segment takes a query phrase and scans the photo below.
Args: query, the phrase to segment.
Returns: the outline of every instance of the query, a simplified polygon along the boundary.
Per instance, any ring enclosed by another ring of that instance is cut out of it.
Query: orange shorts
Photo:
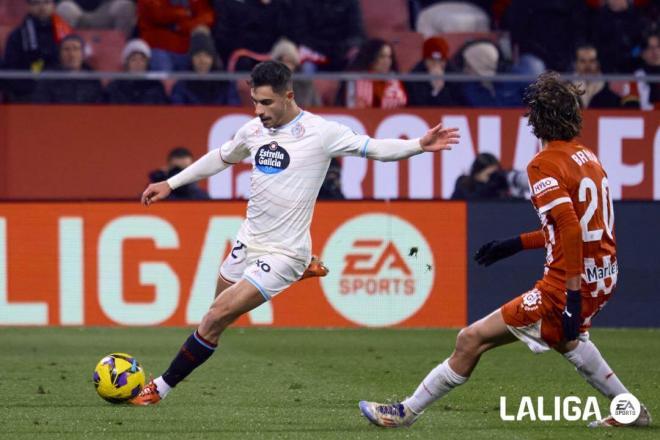
[[[535,288],[508,302],[501,307],[503,318],[512,333],[531,348],[537,354],[555,347],[563,339],[562,314],[565,305],[566,297],[565,292],[556,288],[541,280],[536,283]],[[591,326],[592,319],[605,305],[611,294],[596,297],[586,296],[582,294],[581,309],[582,324],[580,328],[581,338],[588,337],[587,331]]]

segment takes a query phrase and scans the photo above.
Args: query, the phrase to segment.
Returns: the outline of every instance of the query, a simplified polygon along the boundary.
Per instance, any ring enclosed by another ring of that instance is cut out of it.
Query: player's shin
[[[585,341],[580,341],[574,350],[564,353],[564,357],[575,366],[579,374],[586,379],[587,382],[608,398],[613,399],[616,395],[629,392],[606,362],[597,348],[590,340]]]
[[[185,342],[173,360],[165,373],[160,377],[155,380],[158,386],[158,381],[164,381],[166,386],[160,385],[158,390],[160,397],[165,397],[169,390],[174,387],[192,372],[196,368],[206,361],[215,351],[217,345],[206,340],[195,331]]]
[[[468,378],[458,374],[449,366],[449,358],[432,370],[424,379],[420,384],[412,396],[401,402],[417,414],[420,414],[435,401],[447,394],[456,387],[466,382]]]

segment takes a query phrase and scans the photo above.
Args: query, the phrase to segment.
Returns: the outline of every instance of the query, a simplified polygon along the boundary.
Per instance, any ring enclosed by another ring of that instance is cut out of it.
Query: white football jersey
[[[237,238],[248,247],[248,251],[259,253],[280,253],[308,263],[311,257],[311,246],[310,227],[315,203],[332,157],[349,155],[366,157],[369,136],[359,135],[344,125],[326,120],[303,110],[296,118],[286,125],[272,129],[265,129],[258,117],[242,126],[233,139],[222,146],[220,151],[223,162],[234,164],[250,156],[252,161],[251,185],[246,218],[239,231]]]

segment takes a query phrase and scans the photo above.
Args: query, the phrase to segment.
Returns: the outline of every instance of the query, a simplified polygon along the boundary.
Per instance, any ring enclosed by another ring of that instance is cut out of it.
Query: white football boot
[[[369,421],[375,425],[382,427],[390,428],[407,427],[413,424],[420,414],[415,414],[412,410],[402,403],[397,402],[388,404],[364,401],[359,401],[359,407],[362,413]]]
[[[651,416],[645,405],[641,404],[640,407],[640,414],[636,421],[632,423],[628,424],[623,424],[615,420],[611,415],[605,418],[600,420],[593,421],[587,425],[591,428],[614,427],[645,427],[650,425],[652,421]]]

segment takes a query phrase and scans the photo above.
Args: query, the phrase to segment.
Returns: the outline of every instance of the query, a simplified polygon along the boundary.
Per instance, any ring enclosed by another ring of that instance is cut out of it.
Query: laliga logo
[[[555,396],[551,409],[545,407],[543,395],[538,397],[535,405],[531,396],[522,396],[516,415],[507,413],[507,400],[505,396],[500,396],[500,418],[504,421],[521,421],[527,419],[531,421],[555,421],[564,420],[569,421],[588,420],[592,417],[599,421],[602,417],[596,396],[588,396],[583,406],[581,398],[574,396],[563,397]],[[610,413],[615,420],[622,424],[630,424],[636,421],[640,415],[641,407],[639,400],[633,395],[629,393],[624,393],[616,396],[610,403]]]
[[[589,396],[583,406],[581,398],[574,396],[569,396],[565,398],[554,396],[552,409],[545,408],[543,395],[538,397],[535,406],[531,396],[522,396],[517,414],[507,414],[507,400],[505,396],[500,396],[500,418],[504,421],[522,421],[526,419],[530,421],[558,421],[562,420],[571,421],[576,421],[581,420],[586,421],[593,417],[598,421],[602,418],[598,403],[597,398],[593,396]]]
[[[387,214],[370,214],[356,217],[341,225],[330,237],[323,252],[322,258],[329,267],[341,268],[320,279],[326,297],[335,310],[347,319],[358,324],[368,326],[384,326],[397,324],[411,317],[423,306],[433,286],[434,274],[433,254],[425,238],[412,224],[398,217]],[[416,253],[408,251],[413,247],[418,248]]]

